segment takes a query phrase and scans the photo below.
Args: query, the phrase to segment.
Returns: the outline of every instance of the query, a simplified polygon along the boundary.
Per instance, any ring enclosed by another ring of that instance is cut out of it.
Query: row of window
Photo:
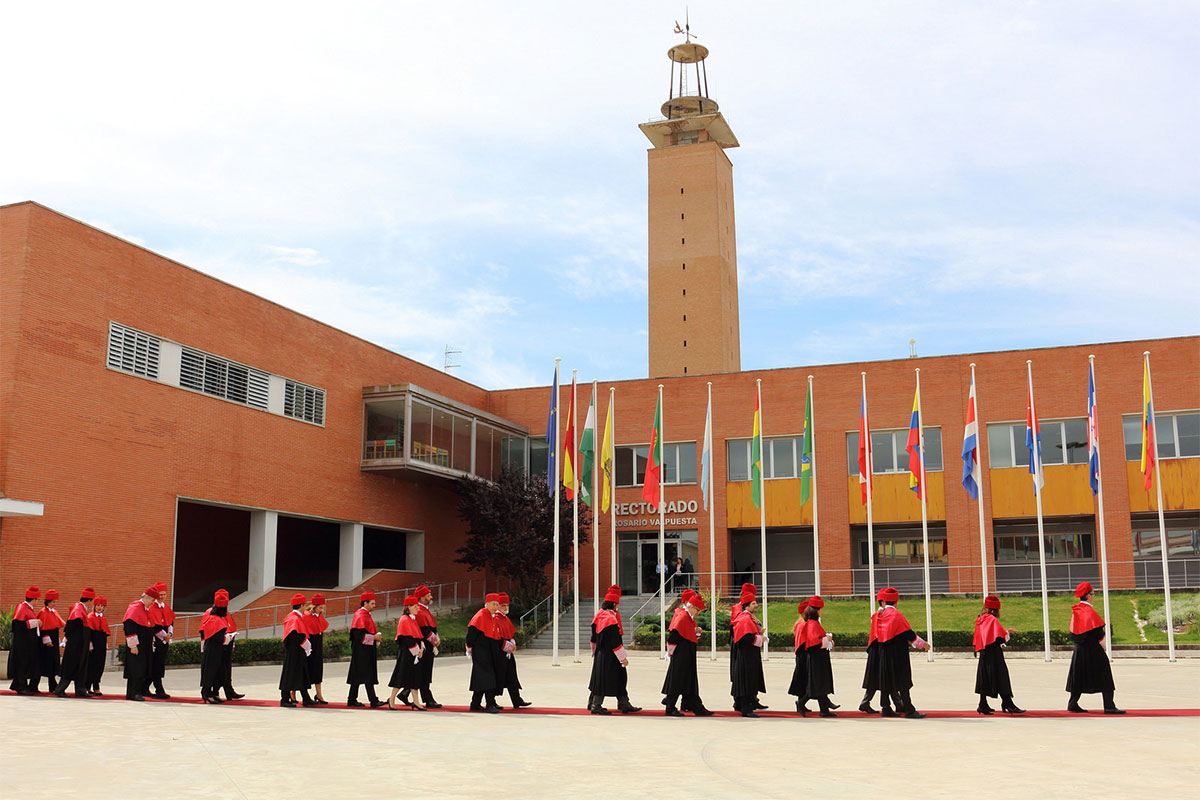
[[[271,377],[269,373],[193,348],[181,345],[114,322],[110,322],[106,363],[109,368],[182,387],[265,411],[270,409]],[[325,390],[283,378],[282,415],[317,424],[324,424]],[[178,383],[165,374],[173,371],[164,369],[163,358],[170,362],[178,351]]]

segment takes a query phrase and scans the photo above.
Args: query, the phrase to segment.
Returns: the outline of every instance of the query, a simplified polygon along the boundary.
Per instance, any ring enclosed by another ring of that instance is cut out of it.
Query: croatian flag
[[[965,428],[961,455],[964,463],[963,470],[962,484],[972,499],[978,499],[981,482],[981,470],[978,451],[978,425],[976,407],[976,390],[974,381],[972,377],[969,394]]]
[[[1095,396],[1094,375],[1094,365],[1089,364],[1088,416],[1088,426],[1089,480],[1094,495],[1098,495],[1100,483],[1100,472],[1098,427]]]
[[[1044,478],[1041,457],[1040,427],[1037,419],[1032,386],[1032,379],[1030,374],[1028,385],[1027,417],[1026,424],[1026,445],[1029,451],[1029,471],[1033,479],[1036,494],[1044,485]]]

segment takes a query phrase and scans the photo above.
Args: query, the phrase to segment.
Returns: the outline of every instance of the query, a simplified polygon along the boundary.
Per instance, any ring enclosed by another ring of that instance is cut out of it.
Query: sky
[[[0,35],[0,70],[6,76],[0,142],[0,205],[30,199],[439,369],[450,345],[456,375],[489,389],[549,384],[555,356],[586,381],[640,378],[647,374],[647,165],[640,123],[659,116],[670,78],[667,55],[683,5],[643,2],[278,3],[29,3],[7,6]],[[693,31],[709,49],[708,88],[742,145],[733,150],[743,370],[907,357],[911,338],[921,356],[1200,334],[1200,4],[1193,2],[692,2],[687,7]]]

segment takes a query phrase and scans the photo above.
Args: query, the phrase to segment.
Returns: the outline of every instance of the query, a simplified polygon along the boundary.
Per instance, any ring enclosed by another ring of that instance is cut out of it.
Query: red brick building
[[[504,466],[544,471],[548,387],[485,391],[28,201],[0,208],[0,571],[0,606],[11,607],[29,582],[66,591],[90,583],[112,598],[131,598],[150,580],[166,580],[180,608],[202,605],[217,584],[241,595],[234,605],[278,603],[293,587],[353,590],[468,578],[453,553],[464,541],[451,481],[462,473],[490,477]],[[962,488],[960,452],[971,363],[976,363],[990,585],[1012,590],[1032,588],[1038,562],[1032,487],[1023,457],[1026,359],[1032,359],[1046,467],[1045,530],[1053,586],[1096,576],[1097,520],[1086,468],[1087,356],[1096,355],[1107,551],[1114,586],[1161,585],[1155,493],[1143,490],[1137,458],[1143,351],[1151,351],[1173,584],[1200,585],[1200,336],[1160,340],[600,383],[598,417],[602,422],[615,387],[618,580],[627,591],[651,593],[657,586],[657,517],[641,507],[641,480],[658,384],[663,386],[667,472],[668,562],[683,556],[705,584],[713,557],[723,587],[762,567],[758,510],[751,504],[747,454],[757,379],[762,380],[767,558],[772,593],[811,593],[818,553],[823,592],[839,594],[865,590],[866,528],[854,465],[862,374],[865,370],[876,458],[873,532],[879,581],[915,587],[921,581],[921,507],[908,485],[904,447],[918,366],[926,429],[929,537],[934,591],[979,591],[980,542],[976,506]],[[801,507],[797,466],[808,376],[813,375],[819,546],[814,554],[811,502]],[[698,478],[709,381],[713,395],[715,553]],[[608,584],[612,568],[609,514],[598,514],[600,584]],[[590,597],[592,549],[581,550],[581,585]],[[570,379],[559,400],[565,416]],[[591,385],[579,386],[584,407]]]

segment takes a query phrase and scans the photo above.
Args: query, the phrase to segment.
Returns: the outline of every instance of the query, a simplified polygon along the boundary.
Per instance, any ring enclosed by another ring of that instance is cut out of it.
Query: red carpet
[[[1085,715],[1074,714],[1064,710],[1030,710],[1013,718],[1072,718],[1087,717],[1111,719],[1157,717],[1200,717],[1200,709],[1127,709],[1126,715],[1106,715],[1097,707]],[[585,708],[534,707],[515,710],[505,706],[500,715],[512,716],[557,715],[590,715]],[[929,719],[974,719],[980,716],[973,710],[926,710]],[[245,699],[220,704],[222,708],[244,707],[279,708],[278,700]],[[147,698],[146,703],[202,704],[199,697],[175,695],[169,701]],[[305,708],[297,707],[296,711],[346,710],[355,711],[367,711],[371,708],[351,709],[344,703],[331,703],[325,706]],[[610,708],[613,717],[665,717],[656,704],[656,708],[646,708],[637,714],[623,715]],[[838,719],[880,719],[879,715],[868,715],[856,710],[838,710]],[[759,711],[762,718],[801,719],[795,711]],[[428,713],[468,713],[468,706],[448,705]],[[731,710],[717,710],[713,718],[741,718],[740,714]],[[107,693],[88,700],[124,700],[124,695],[117,693]],[[29,699],[58,701],[59,698],[44,694]],[[16,693],[3,689],[0,696],[17,697]],[[824,721],[813,711],[807,719]],[[82,702],[82,698],[68,697],[62,701]],[[999,719],[1011,716],[997,711],[994,718]],[[401,707],[400,712],[420,713]],[[385,707],[375,710],[390,711]]]

